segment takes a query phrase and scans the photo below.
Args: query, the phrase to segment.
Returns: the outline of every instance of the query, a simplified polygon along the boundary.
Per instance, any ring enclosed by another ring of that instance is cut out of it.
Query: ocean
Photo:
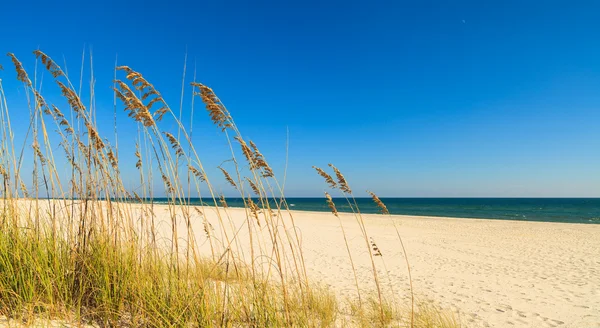
[[[530,221],[600,224],[600,198],[380,198],[386,205],[391,214],[406,215],[469,218]],[[330,212],[324,198],[287,198],[290,209],[294,210]],[[361,212],[366,213],[379,213],[379,210],[370,198],[356,198]],[[350,208],[345,198],[333,198],[339,212],[350,212]],[[241,198],[226,198],[229,207],[243,207],[244,203]],[[155,203],[166,203],[168,199],[162,198],[154,198]],[[200,205],[201,199],[191,199],[192,204]],[[212,205],[212,200],[204,199],[204,203]]]

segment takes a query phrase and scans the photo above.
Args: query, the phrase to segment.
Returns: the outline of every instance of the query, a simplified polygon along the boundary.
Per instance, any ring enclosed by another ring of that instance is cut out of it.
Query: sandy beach
[[[600,327],[600,229],[599,225],[424,217],[394,216],[406,247],[412,271],[415,294],[420,300],[433,302],[444,308],[458,311],[461,320],[470,327]],[[307,269],[311,279],[329,287],[340,296],[355,297],[356,293],[353,275],[338,220],[330,213],[292,211],[296,224],[300,231]],[[365,218],[368,232],[377,243],[390,274],[381,278],[384,289],[389,290],[390,280],[395,292],[407,300],[409,287],[405,262],[390,217],[366,214]],[[352,214],[340,214],[352,250],[362,289],[374,289],[369,258],[355,218]],[[229,208],[227,212],[235,225],[239,227],[245,219],[245,209]],[[217,221],[214,213],[207,209],[206,214],[209,221]],[[244,229],[240,229],[241,239],[246,238]],[[206,243],[200,248],[207,250]],[[203,231],[198,226],[194,231]]]
[[[384,294],[389,296],[393,290],[397,301],[409,305],[409,283],[405,261],[391,220],[394,220],[404,241],[412,271],[415,297],[420,301],[431,303],[456,313],[467,327],[562,327],[577,328],[600,327],[600,225],[472,219],[374,215],[364,214],[368,234],[373,238],[383,255],[375,258]],[[332,213],[291,211],[300,237],[308,276],[313,283],[325,286],[342,298],[355,299],[357,295],[354,278],[339,221]],[[200,253],[209,257],[212,251],[203,228],[204,219],[211,223],[215,252],[220,255],[225,247],[216,245],[227,239],[221,231],[227,232],[230,239],[235,233],[238,244],[230,246],[240,257],[249,262],[249,239],[245,208],[219,209],[226,229],[221,230],[215,208],[203,207],[203,217],[197,213],[190,219]],[[360,287],[364,294],[374,295],[375,288],[368,251],[354,215],[340,212],[341,218],[356,267]],[[155,220],[160,239],[166,248],[170,246],[172,206],[154,205]],[[187,227],[182,220],[178,224],[177,234],[182,246],[186,237]],[[131,209],[134,218],[141,215],[141,204],[120,204]],[[288,233],[292,231],[289,213],[283,213],[280,217],[284,218]],[[268,230],[264,224],[259,229],[266,237]],[[270,246],[258,243],[257,247],[268,250]],[[44,201],[39,203],[43,207],[50,203]],[[65,207],[59,206],[59,213]]]

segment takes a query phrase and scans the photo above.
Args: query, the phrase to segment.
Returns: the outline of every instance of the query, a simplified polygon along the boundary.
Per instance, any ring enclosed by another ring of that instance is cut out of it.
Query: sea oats
[[[312,167],[317,171],[317,173],[321,176],[322,176],[332,189],[335,189],[337,186],[336,182],[334,181],[332,177],[323,170],[315,166]]]
[[[42,110],[44,114],[47,114],[52,116],[52,111],[51,113],[50,109],[46,103],[45,100],[39,92],[35,90],[33,90],[36,100],[36,108]]]
[[[128,116],[148,127],[155,125],[155,122],[149,110],[130,88],[127,84],[119,80],[115,81],[117,88],[113,88],[118,98],[123,102],[125,106],[124,110],[128,112]]]
[[[193,93],[200,96],[208,112],[213,123],[222,128],[223,131],[228,128],[231,128],[232,126],[230,122],[231,117],[229,115],[226,109],[214,92],[211,88],[200,83],[192,82],[191,85],[198,88],[201,91]]]
[[[48,71],[52,74],[54,78],[64,75],[64,74],[60,67],[47,55],[39,50],[36,50],[33,52],[37,58],[40,58],[42,62],[45,66]]]
[[[254,162],[256,165],[256,167],[262,169],[262,176],[265,178],[274,176],[273,172],[271,168],[267,163],[262,154],[258,149],[258,147],[251,140],[249,143],[253,150],[253,154]]]
[[[250,210],[251,214],[255,219],[258,226],[261,227],[261,226],[258,215],[260,211],[260,208],[255,204],[251,198],[249,198],[245,201],[247,205]]]
[[[115,155],[111,148],[107,153],[107,156],[112,167],[116,170],[117,170],[118,166],[118,162],[116,157],[115,156]]]
[[[75,112],[77,117],[79,117],[84,113],[86,108],[84,106],[76,92],[71,89],[59,81],[57,80],[56,82],[60,88],[63,96],[66,98],[70,106]]]
[[[249,184],[251,188],[255,194],[260,196],[260,191],[256,184],[248,178],[246,176],[246,179]]]
[[[59,118],[64,118],[64,116],[60,110],[54,105],[52,105],[53,111],[55,116]]]
[[[141,197],[134,191],[133,193],[135,197],[135,198],[139,203],[143,203],[143,201]]]
[[[158,102],[162,102],[163,101],[162,97],[157,97],[149,101],[146,105],[150,110],[154,104]]]
[[[148,98],[153,95],[161,96],[160,95],[155,89],[153,89],[147,92],[142,95],[141,100],[145,101]],[[161,99],[162,101],[162,96]]]
[[[341,172],[333,165],[332,164],[328,164],[334,171],[338,181],[339,189],[344,192],[349,194],[353,193],[352,192],[345,179]]]
[[[17,79],[22,82],[26,84],[27,86],[31,87],[32,85],[31,81],[28,76],[21,63],[13,53],[8,53],[7,56],[11,57],[11,59],[15,67],[15,69],[17,73]]]
[[[46,160],[41,151],[39,145],[37,141],[34,141],[32,145],[32,147],[34,150],[35,155],[37,156],[42,164],[43,165],[45,165],[47,161]]]
[[[95,149],[99,151],[105,148],[105,145],[98,133],[92,125],[88,123],[86,123],[86,127],[91,140],[93,145]]]
[[[197,207],[194,207],[195,212],[196,211],[199,216],[204,216],[203,212]]]
[[[2,164],[0,164],[0,174],[3,178],[4,180],[9,179],[9,175],[8,173]]]
[[[164,106],[159,109],[155,111],[153,115],[155,116],[157,121],[161,121],[163,117],[167,112],[168,114],[169,108],[165,106]]]
[[[142,165],[142,161],[141,154],[139,150],[139,144],[136,143],[136,147],[135,156],[137,159],[137,161],[135,165],[137,169],[141,169]]]
[[[199,170],[191,165],[188,165],[188,167],[189,171],[201,181],[206,181],[205,175]]]
[[[218,167],[222,172],[224,174],[225,178],[230,185],[237,189],[237,185],[236,184],[228,172],[224,169],[222,167]]]
[[[172,148],[174,149],[177,156],[181,156],[184,155],[184,152],[178,141],[171,133],[167,132],[162,132],[164,133],[171,144]]]
[[[169,193],[171,193],[175,192],[175,191],[174,187],[173,187],[171,182],[165,174],[162,174],[162,179],[166,187],[166,191]]]
[[[26,198],[30,197],[29,196],[29,192],[28,194],[27,188],[23,181],[21,179],[20,184],[20,188]]]
[[[76,140],[76,141],[79,148],[81,152],[84,156],[85,157],[87,157],[89,153],[89,148],[79,139]]]
[[[382,214],[390,214],[385,204],[380,200],[378,196],[373,193],[374,192],[367,191],[372,197],[373,200],[375,204],[379,207]]]
[[[228,205],[224,196],[225,195],[220,195],[220,197],[219,201],[222,207],[227,208],[228,206]]]
[[[255,163],[253,154],[250,148],[242,138],[238,136],[237,136],[233,138],[239,142],[244,156],[248,162],[251,170],[255,170],[257,168],[256,163]]]
[[[133,70],[127,66],[120,66],[115,69],[122,70],[126,72],[126,79],[131,81],[136,90],[140,91],[151,92],[153,89],[154,93],[152,94],[160,95],[155,89],[152,84],[147,81],[142,75],[142,74]],[[148,88],[150,90],[144,90]]]
[[[371,236],[370,241],[370,243],[373,251],[373,255],[376,256],[382,256],[382,254],[380,250],[376,244],[373,238]]]
[[[208,220],[204,216],[203,219],[203,228],[205,233],[208,239],[209,237],[210,239],[211,233],[209,232],[214,231],[214,228]]]
[[[333,214],[337,217],[338,216],[338,212],[336,207],[330,194],[326,192],[325,191],[326,200],[327,204],[331,210]]]

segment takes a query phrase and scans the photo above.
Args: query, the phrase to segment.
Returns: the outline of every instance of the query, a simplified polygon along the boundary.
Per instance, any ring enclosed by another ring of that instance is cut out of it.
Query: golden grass
[[[330,163],[336,180],[322,169],[314,167],[329,186],[345,197],[354,213],[368,249],[377,288],[375,297],[363,298],[343,224],[339,221],[355,276],[357,298],[347,302],[338,300],[331,291],[312,284],[307,276],[301,240],[275,174],[256,144],[243,139],[228,110],[212,89],[194,80],[192,102],[197,96],[204,103],[210,119],[222,132],[229,145],[234,171],[218,166],[227,182],[236,189],[244,200],[247,216],[243,227],[248,231],[251,243],[245,244],[232,232],[242,229],[233,225],[225,197],[217,193],[191,140],[191,130],[171,109],[155,86],[127,65],[115,67],[114,94],[131,119],[127,124],[138,129],[134,163],[122,163],[117,145],[111,145],[97,125],[93,94],[84,101],[66,73],[46,53],[36,50],[34,56],[50,74],[67,106],[48,105],[37,80],[33,84],[23,65],[13,53],[9,55],[28,100],[29,112],[19,111],[19,120],[27,116],[31,128],[23,138],[28,142],[19,148],[14,142],[7,99],[0,80],[0,176],[3,180],[0,213],[0,315],[30,324],[41,318],[64,320],[71,318],[80,323],[101,326],[160,327],[178,326],[261,327],[397,326],[410,327],[458,327],[458,323],[436,308],[410,305],[410,310],[401,309],[394,298],[383,298],[374,256],[385,266],[384,257],[371,236],[344,175]],[[171,237],[166,246],[157,232],[153,182],[160,182],[168,197]],[[124,187],[122,165],[136,165],[140,186],[135,191]],[[200,219],[211,254],[200,254],[191,222]],[[246,160],[250,176],[240,176],[242,166],[235,159],[239,151]],[[30,151],[33,172],[22,172],[25,151]],[[199,206],[190,204],[189,197],[211,199],[212,204]],[[208,208],[216,212],[219,222],[210,223],[203,213]],[[332,196],[326,192],[325,200],[335,216],[339,218]],[[370,193],[384,214],[390,214],[382,201]],[[266,270],[256,259],[267,259],[270,264]],[[164,130],[161,125],[177,127],[175,131]],[[241,145],[237,152],[231,145],[234,140]],[[186,236],[178,236],[182,223]],[[33,177],[31,184],[26,183],[25,175]],[[247,187],[256,197],[251,199]],[[291,221],[281,219],[285,214]]]

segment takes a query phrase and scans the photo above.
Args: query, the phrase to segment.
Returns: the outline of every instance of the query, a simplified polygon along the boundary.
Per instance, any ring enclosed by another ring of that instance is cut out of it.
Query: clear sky
[[[336,163],[360,196],[366,188],[385,196],[433,197],[437,196],[470,197],[600,196],[600,3],[593,1],[306,1],[158,1],[43,1],[3,1],[0,7],[0,52],[14,52],[31,71],[36,65],[31,51],[39,48],[61,63],[65,58],[70,76],[78,76],[83,48],[92,50],[100,130],[112,132],[113,95],[110,89],[115,59],[143,73],[162,93],[174,108],[178,108],[184,59],[188,55],[188,81],[196,64],[197,80],[212,87],[232,113],[244,136],[256,141],[278,175],[282,176],[285,159],[286,132],[289,128],[289,164],[286,188],[287,196],[320,196],[326,186],[310,167]],[[228,157],[223,138],[200,107],[193,124],[198,131],[195,140],[205,162],[213,168]],[[6,68],[0,74],[15,112],[23,92],[16,79],[8,57],[1,56],[0,63]],[[123,146],[131,148],[136,129],[126,129],[118,135]],[[122,117],[119,126],[135,126]],[[135,173],[133,158],[125,170]],[[16,123],[15,132],[25,130]],[[229,192],[219,181],[219,189]]]

